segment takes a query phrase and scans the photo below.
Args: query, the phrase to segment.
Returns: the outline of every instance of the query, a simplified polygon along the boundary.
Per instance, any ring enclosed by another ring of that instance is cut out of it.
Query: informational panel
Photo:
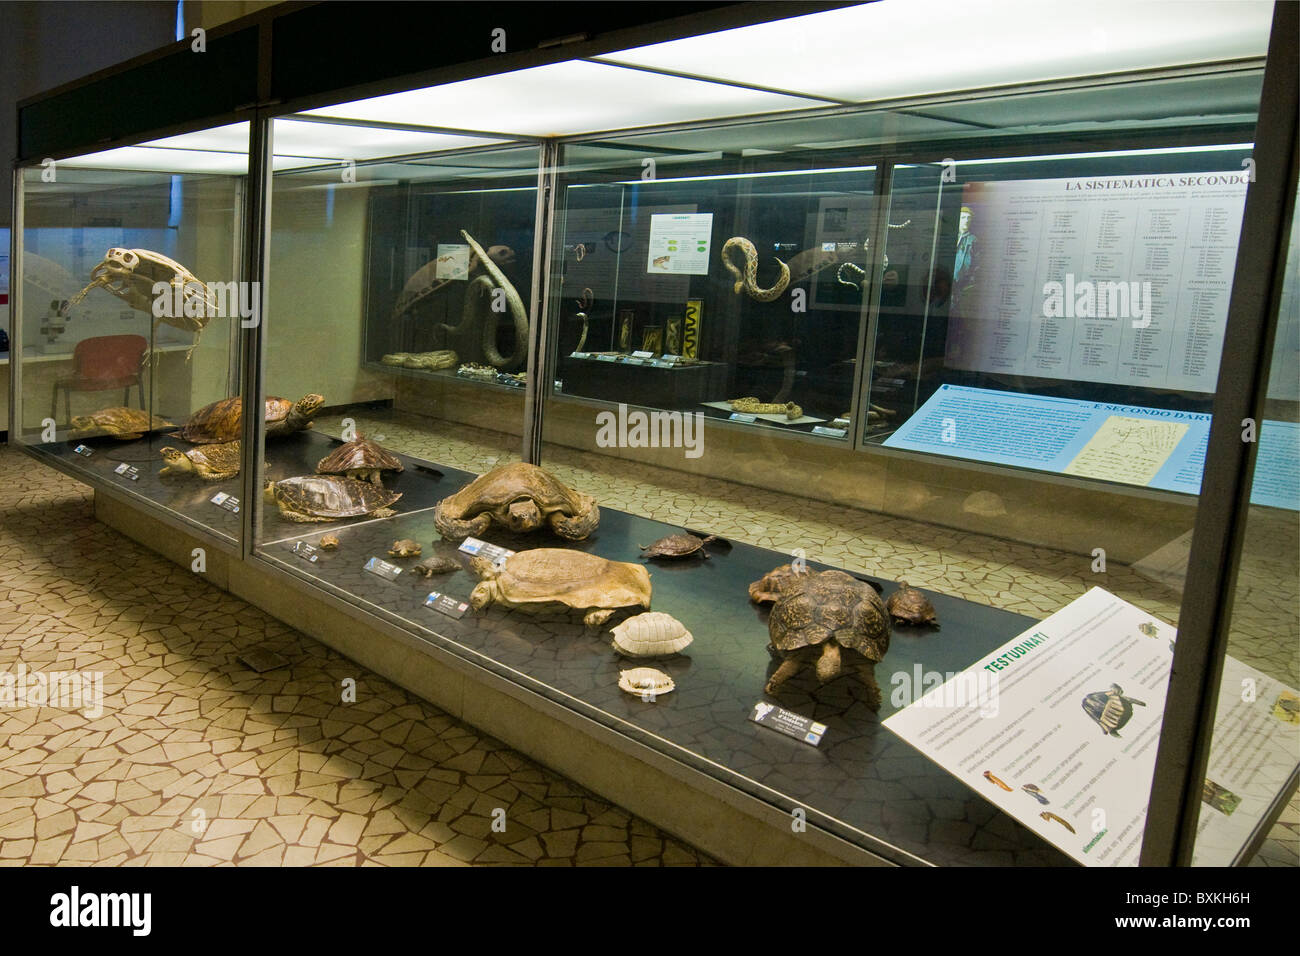
[[[884,442],[885,446],[1195,494],[1199,492],[1211,422],[1209,414],[943,385],[923,406]],[[1265,420],[1260,428],[1251,503],[1300,511],[1300,424]]]
[[[698,275],[708,275],[713,213],[652,214],[651,220],[647,267],[648,273]]]
[[[1212,393],[1215,387],[1247,184],[1246,172],[1235,173],[1183,173],[969,183],[962,188],[961,230],[953,253],[954,289],[945,354],[948,367],[986,372]]]
[[[1129,866],[1138,864],[1177,629],[1100,588],[1095,588],[886,720],[884,725],[1008,814],[1082,864],[1090,866]],[[1241,850],[1299,762],[1295,717],[1296,692],[1229,657],[1216,719],[1194,865],[1228,865]]]

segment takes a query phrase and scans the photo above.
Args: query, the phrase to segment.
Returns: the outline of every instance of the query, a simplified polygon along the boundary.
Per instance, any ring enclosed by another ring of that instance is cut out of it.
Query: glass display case
[[[217,482],[185,480],[193,473],[175,432],[208,405],[239,394],[239,327],[254,312],[241,273],[244,192],[247,187],[249,123],[242,123],[44,163],[18,171],[20,240],[13,285],[14,411],[11,438],[73,476],[108,485],[115,493],[158,503],[177,520],[209,530],[230,544],[238,539],[239,516],[208,501],[222,486]],[[212,451],[216,472],[233,480],[240,470],[238,445]],[[162,475],[166,448],[178,461]]]
[[[242,547],[250,572],[382,622],[413,644],[521,687],[532,701],[667,757],[678,767],[893,863],[1036,865],[1136,861],[1197,513],[1254,162],[1270,4],[1251,4],[1171,37],[1158,17],[1100,67],[1070,49],[1063,28],[1027,11],[1022,36],[1059,38],[963,59],[962,4],[936,37],[915,32],[870,76],[846,50],[880,46],[877,31],[901,28],[888,1],[739,29],[738,33],[615,51],[380,95],[259,108],[266,175],[248,182],[248,125],[219,130],[221,143],[146,143],[162,156],[207,149],[230,167],[151,168],[125,149],[22,171],[17,437],[33,455]],[[1237,607],[1294,603],[1295,561],[1272,565],[1267,552],[1298,533],[1295,251],[1255,466],[1249,566],[1261,582]],[[986,697],[956,705],[926,695],[1000,674],[1011,742],[1022,704],[1050,733],[992,765],[957,758],[941,744],[997,726]],[[144,301],[111,278],[80,295],[116,249],[153,250],[200,283]],[[135,334],[142,356],[100,397],[59,376],[79,341]],[[1263,627],[1279,636],[1234,648],[1240,666],[1267,675],[1283,721],[1297,683],[1294,614]],[[1126,825],[1095,826],[1094,796],[1065,784],[1126,747]],[[151,309],[227,285],[258,313],[190,325]],[[1275,817],[1300,755],[1283,743],[1269,759],[1280,775],[1233,824]],[[1198,862],[1229,862],[1251,838],[1219,828]],[[1033,652],[1043,666],[1021,681],[1010,672]],[[745,58],[717,58],[718,45],[744,44]],[[241,265],[265,245],[254,277]],[[1065,633],[1069,649],[1038,650]],[[264,410],[248,427],[242,404]]]

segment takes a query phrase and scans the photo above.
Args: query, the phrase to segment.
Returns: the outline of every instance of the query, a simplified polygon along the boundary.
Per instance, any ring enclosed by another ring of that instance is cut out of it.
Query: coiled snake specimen
[[[503,370],[513,370],[526,357],[528,348],[529,322],[527,311],[518,293],[495,262],[464,229],[461,234],[488,275],[480,275],[470,282],[466,290],[461,322],[457,327],[443,326],[447,336],[455,342],[456,351],[463,355],[473,354],[467,339],[480,332],[482,354],[490,365]],[[514,326],[514,341],[510,356],[502,356],[496,347],[498,313],[492,310],[491,305],[496,288],[503,290],[507,308]]]
[[[774,285],[767,289],[760,288],[757,284],[758,253],[753,243],[743,237],[731,237],[724,245],[721,252],[722,265],[736,278],[733,291],[738,294],[744,289],[751,298],[761,302],[774,301],[784,292],[790,282],[790,272],[788,267],[780,258],[776,259],[780,270],[780,276]],[[734,248],[739,249],[745,257],[745,268],[743,273],[731,262],[730,251]]]

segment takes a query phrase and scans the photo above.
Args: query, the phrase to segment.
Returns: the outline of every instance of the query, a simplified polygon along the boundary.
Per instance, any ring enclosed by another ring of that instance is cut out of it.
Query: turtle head
[[[519,532],[529,532],[539,527],[541,522],[541,513],[535,501],[530,498],[522,498],[513,502],[508,506],[507,513],[508,524],[512,531]]]
[[[495,581],[490,579],[481,581],[475,586],[471,593],[469,603],[476,610],[481,610],[492,603],[497,596],[497,585]]]
[[[267,478],[264,482],[264,491],[263,489],[264,498],[267,502],[276,503],[275,488],[275,481]]]
[[[95,427],[93,420],[87,416],[76,416],[71,419],[71,427],[76,430],[80,431],[89,430]]]
[[[190,459],[184,454],[174,447],[167,446],[159,449],[159,453],[169,467],[185,470],[192,470],[193,465]]]
[[[321,394],[311,393],[304,396],[295,403],[293,411],[302,418],[308,420],[314,417],[324,404],[325,400]]]

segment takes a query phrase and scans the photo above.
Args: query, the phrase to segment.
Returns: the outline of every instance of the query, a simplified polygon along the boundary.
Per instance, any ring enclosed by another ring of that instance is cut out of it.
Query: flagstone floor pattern
[[[711,865],[701,853],[452,718],[298,632],[95,522],[90,489],[0,445],[0,672],[102,672],[103,712],[40,706],[0,707],[0,864],[157,865]],[[289,666],[258,675],[236,659],[256,647],[279,652]],[[340,701],[345,678],[356,681],[356,703]],[[493,831],[503,809],[505,832]]]

